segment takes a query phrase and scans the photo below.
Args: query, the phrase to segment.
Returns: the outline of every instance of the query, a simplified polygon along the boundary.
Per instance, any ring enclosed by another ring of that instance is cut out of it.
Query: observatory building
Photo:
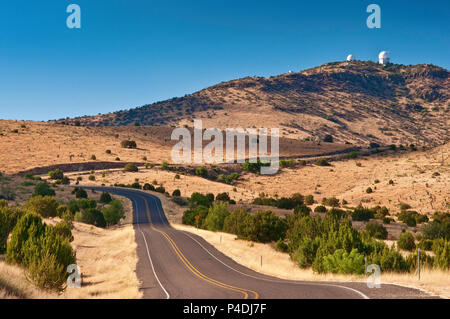
[[[351,54],[349,56],[348,54],[346,61],[348,62],[356,60],[355,59],[355,57]]]
[[[383,51],[381,52],[380,52],[378,56],[379,60],[380,65],[381,64],[385,64],[390,62],[390,60],[389,53],[387,51]]]

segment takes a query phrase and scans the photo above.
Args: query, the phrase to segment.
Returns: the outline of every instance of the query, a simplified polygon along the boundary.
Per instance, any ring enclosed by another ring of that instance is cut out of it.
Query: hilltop
[[[205,127],[280,127],[283,136],[296,139],[318,140],[330,133],[336,142],[366,145],[372,142],[383,144],[395,144],[440,145],[448,139],[449,115],[450,106],[449,95],[449,70],[428,64],[408,65],[389,64],[384,66],[370,61],[352,61],[350,64],[346,62],[332,62],[296,73],[290,73],[268,77],[248,77],[221,83],[189,95],[118,112],[60,120],[56,123],[86,126],[119,126],[138,125],[191,126],[194,118],[203,120]]]

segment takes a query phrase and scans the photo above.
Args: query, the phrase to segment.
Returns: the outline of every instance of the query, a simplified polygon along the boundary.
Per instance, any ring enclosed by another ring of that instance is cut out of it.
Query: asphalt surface
[[[366,283],[354,282],[347,283],[337,282],[314,282],[285,280],[261,274],[240,265],[220,252],[200,237],[191,233],[172,228],[166,218],[159,198],[146,192],[130,189],[110,187],[88,187],[101,191],[105,191],[129,198],[133,203],[134,210],[133,221],[136,232],[137,252],[138,256],[137,275],[141,283],[144,298],[213,299],[243,298],[254,299],[353,299],[384,298],[428,298],[433,297],[418,290],[389,284],[381,284],[381,288],[368,288]]]

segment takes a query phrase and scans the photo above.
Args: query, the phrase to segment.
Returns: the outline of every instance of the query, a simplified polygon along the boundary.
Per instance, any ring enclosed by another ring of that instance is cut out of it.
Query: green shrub
[[[316,256],[317,249],[319,248],[320,242],[319,237],[314,240],[309,237],[304,237],[300,242],[297,248],[292,257],[292,258],[297,264],[301,268],[306,268],[312,266],[313,263]]]
[[[72,192],[72,194],[74,194],[76,198],[88,198],[88,194],[87,193],[84,189],[76,187]]]
[[[54,230],[56,234],[57,234],[63,238],[67,239],[70,242],[74,240],[71,230],[73,226],[70,222],[69,224],[65,219],[54,226]]]
[[[275,247],[275,249],[280,252],[287,252],[288,250],[288,246],[281,238],[276,242]]]
[[[124,170],[126,172],[137,172],[139,171],[138,167],[134,164],[133,163],[129,163],[125,165]]]
[[[155,191],[163,194],[165,193],[165,187],[161,186],[157,187],[156,186]]]
[[[224,222],[223,231],[229,233],[238,235],[238,237],[244,237],[245,221],[246,218],[250,218],[248,213],[246,211],[242,210],[236,210],[232,212],[225,218]]]
[[[105,221],[108,226],[114,225],[118,223],[123,217],[124,219],[124,209],[122,204],[121,201],[116,200],[112,200],[109,205],[105,206],[102,210],[102,213]]]
[[[205,220],[205,225],[208,230],[215,231],[221,231],[223,228],[224,221],[225,219],[229,214],[226,203],[219,203],[217,204],[213,204],[213,206],[209,208],[208,213]]]
[[[320,206],[316,206],[314,210],[315,213],[326,213],[327,211],[326,207],[322,205],[318,205]]]
[[[125,140],[121,141],[121,147],[123,148],[127,148],[132,149],[137,147],[137,145],[135,141],[131,140]]]
[[[49,184],[45,182],[41,182],[35,186],[33,196],[55,196],[55,191],[51,188]]]
[[[323,142],[333,143],[333,139],[332,135],[328,134],[326,135],[325,136],[323,140]]]
[[[259,174],[261,170],[261,167],[270,165],[270,163],[265,163],[261,162],[259,159],[255,162],[251,162],[247,161],[243,163],[242,164],[242,168],[245,172],[246,171],[254,173]]]
[[[36,196],[32,197],[25,202],[24,207],[27,211],[33,212],[45,218],[49,217],[53,217],[57,216],[57,209],[59,205],[58,201],[52,196]]]
[[[369,222],[366,226],[365,230],[372,236],[378,239],[387,239],[388,233],[386,228],[382,225],[374,221],[373,222]]]
[[[229,202],[231,199],[228,193],[224,192],[225,193],[221,193],[217,194],[216,199],[214,200],[218,201]]]
[[[350,159],[354,159],[358,157],[359,154],[357,153],[359,152],[353,151],[351,153],[350,151],[347,155],[346,153],[346,158]]]
[[[68,275],[66,271],[68,265],[74,264],[76,259],[69,242],[68,239],[63,237],[58,234],[54,227],[50,226],[46,226],[43,235],[34,240],[30,240],[24,245],[25,265],[28,270],[28,276],[37,286],[46,289],[51,289],[62,290],[67,279]]]
[[[422,231],[424,238],[429,239],[437,239],[441,238],[449,240],[450,238],[450,222],[446,221],[448,222],[437,220],[433,220],[427,224],[423,227]]]
[[[95,175],[89,175],[88,179],[91,181],[95,181],[96,179]]]
[[[197,192],[194,192],[188,200],[192,207],[193,206],[197,206],[199,205],[207,207],[211,206],[212,203],[214,199],[214,197],[211,201],[211,198],[206,195],[201,194]]]
[[[9,234],[9,230],[10,232],[8,225],[9,224],[8,217],[6,213],[6,209],[2,208],[0,208],[0,254],[2,254],[6,251],[6,247],[7,241]]]
[[[181,196],[181,191],[179,189],[175,189],[172,193],[172,196],[178,197]]]
[[[196,174],[197,175],[202,177],[206,177],[208,174],[208,172],[205,167],[201,166],[202,167],[197,168],[195,172]]]
[[[182,223],[188,225],[197,226],[200,228],[204,228],[203,223],[205,219],[208,214],[208,207],[203,206],[199,205],[184,212],[183,215],[182,219]],[[198,216],[198,225],[197,223],[196,216]]]
[[[374,218],[374,213],[371,209],[363,207],[360,204],[359,206],[355,208],[352,214],[352,220],[355,221],[368,221],[373,218]]]
[[[75,219],[76,221],[85,223],[93,225],[99,227],[106,227],[106,221],[101,211],[98,210],[94,208],[88,208],[80,211],[75,214]]]
[[[161,169],[165,170],[169,170],[170,168],[169,164],[167,163],[169,162],[163,161],[161,164]]]
[[[432,240],[424,239],[422,238],[419,242],[417,246],[417,247],[421,249],[421,250],[430,251],[432,250],[433,242]]]
[[[281,159],[279,162],[280,167],[283,168],[291,167],[295,167],[296,163],[294,159]]]
[[[287,225],[284,220],[278,217],[271,211],[266,211],[262,212],[257,212],[253,214],[249,214],[244,221],[244,225],[243,234],[240,236],[245,239],[264,243],[274,241],[276,241],[281,238],[283,239],[285,236],[287,228]]]
[[[7,262],[11,263],[24,265],[26,264],[25,255],[25,251],[24,247],[27,241],[35,241],[44,234],[45,230],[45,226],[42,221],[41,217],[35,214],[30,212],[21,217],[18,221],[11,234],[11,238],[7,245],[6,258]]]
[[[294,214],[302,217],[310,215],[311,209],[307,206],[303,204],[302,205],[298,205],[294,210]]]
[[[350,253],[347,252],[343,249],[338,249],[332,254],[327,255],[323,259],[323,266],[326,272],[336,273],[353,274],[363,274],[365,270],[364,265],[364,256],[359,253],[357,249],[353,249]]]
[[[450,242],[447,240],[442,239],[438,239],[433,241],[433,244],[432,249],[435,255],[434,262],[434,267],[437,268],[444,270],[449,270],[450,268]]]
[[[315,164],[318,166],[331,166],[331,165],[326,159],[320,158],[322,159],[318,159]]]
[[[98,200],[102,203],[107,204],[111,203],[112,199],[111,195],[110,194],[106,192],[102,192],[101,197],[100,195],[100,200]]]
[[[146,183],[145,185],[144,183],[143,190],[148,190],[155,191],[155,187],[152,185],[148,183]]]
[[[48,175],[50,179],[55,180],[60,180],[64,178],[64,173],[60,168],[59,170],[58,168],[54,170],[49,172]]]
[[[408,232],[405,232],[400,235],[398,241],[397,239],[397,244],[400,249],[402,249],[410,251],[414,250],[416,247],[413,235],[412,234]]]
[[[369,194],[373,192],[372,188],[370,187],[369,186],[366,190],[366,194],[367,193]]]

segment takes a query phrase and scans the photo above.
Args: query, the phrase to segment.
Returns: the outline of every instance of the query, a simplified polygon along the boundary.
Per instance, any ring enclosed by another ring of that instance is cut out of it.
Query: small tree
[[[102,192],[101,196],[100,197],[100,202],[105,204],[109,204],[112,200],[112,198],[110,194],[106,192]]]

